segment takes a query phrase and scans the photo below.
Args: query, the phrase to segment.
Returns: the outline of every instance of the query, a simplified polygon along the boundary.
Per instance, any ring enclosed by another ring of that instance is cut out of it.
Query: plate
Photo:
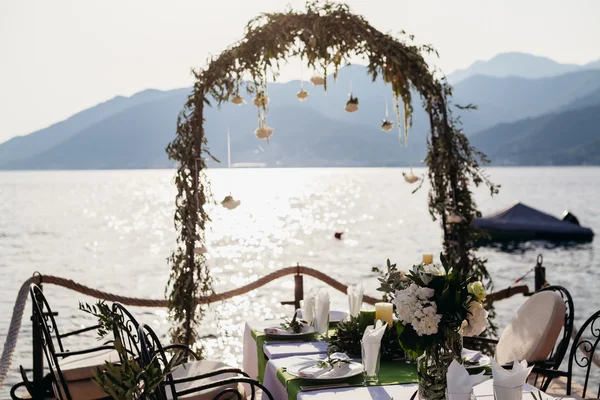
[[[348,314],[347,312],[341,311],[330,311],[329,316],[329,323],[332,324],[336,324],[343,321],[347,318]],[[298,317],[302,319],[302,311],[300,308],[298,311]]]
[[[347,379],[361,374],[363,373],[363,367],[361,363],[355,362],[350,362],[345,369],[344,373],[340,374],[336,374],[332,376],[330,373],[325,373],[316,377],[309,378],[300,376],[299,372],[304,369],[312,367],[316,365],[320,360],[310,360],[308,361],[304,361],[293,365],[287,368],[287,372],[291,375],[305,380],[316,381],[331,381]]]
[[[303,326],[302,332],[298,333],[291,332],[285,331],[287,332],[273,333],[265,333],[267,337],[276,339],[281,340],[285,340],[289,339],[292,340],[303,339],[311,336],[315,334],[315,329],[311,326]],[[280,326],[275,326],[271,328],[276,328],[280,329]]]
[[[489,356],[485,355],[481,355],[480,359],[478,360],[478,364],[463,364],[465,368],[466,369],[468,370],[473,369],[477,369],[485,367],[490,365],[491,363],[491,359]]]

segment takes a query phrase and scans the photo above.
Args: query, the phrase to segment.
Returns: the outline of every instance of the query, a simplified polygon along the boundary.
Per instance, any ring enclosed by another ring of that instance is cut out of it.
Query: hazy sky
[[[209,54],[216,54],[242,36],[245,23],[260,12],[282,10],[286,4],[302,9],[304,0],[188,0],[166,1],[142,0],[37,0],[0,0],[0,142],[16,135],[22,135],[64,119],[76,112],[118,95],[129,95],[147,88],[169,89],[191,85],[190,68],[203,66]],[[354,12],[362,14],[375,26],[384,32],[404,30],[415,35],[417,42],[433,44],[441,55],[436,64],[447,73],[467,66],[477,59],[488,59],[500,52],[519,51],[550,57],[560,62],[582,64],[600,58],[600,0],[506,0],[498,1],[476,0],[347,0]],[[284,71],[283,79],[299,78],[299,66]]]

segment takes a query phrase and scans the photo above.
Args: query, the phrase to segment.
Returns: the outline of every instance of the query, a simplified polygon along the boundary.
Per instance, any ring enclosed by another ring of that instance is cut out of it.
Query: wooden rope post
[[[297,272],[295,276],[294,275],[295,285],[295,297],[294,301],[295,309],[299,309],[300,307],[300,303],[303,299],[303,276],[300,272],[300,266],[301,265],[297,264]]]
[[[537,258],[537,263],[535,267],[535,290],[536,292],[542,289],[546,284],[546,274],[545,267],[542,266],[543,261],[543,257],[540,253]]]

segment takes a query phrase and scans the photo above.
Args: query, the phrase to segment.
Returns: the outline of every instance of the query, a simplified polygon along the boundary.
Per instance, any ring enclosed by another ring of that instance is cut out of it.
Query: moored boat
[[[515,241],[544,240],[554,242],[588,242],[593,240],[594,234],[590,228],[580,226],[578,219],[569,212],[565,212],[562,220],[519,202],[508,208],[486,217],[474,219],[474,224],[488,235],[483,237],[482,242],[504,242]]]

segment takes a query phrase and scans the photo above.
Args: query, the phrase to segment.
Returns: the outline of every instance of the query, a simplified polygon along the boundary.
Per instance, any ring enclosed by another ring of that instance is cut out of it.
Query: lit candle
[[[367,326],[374,325],[375,323],[376,315],[376,311],[374,310],[360,310],[359,321],[359,328],[361,332],[365,332],[364,331]]]
[[[433,264],[433,254],[423,254],[422,259],[423,264],[427,265],[428,264]]]
[[[377,303],[375,304],[376,310],[376,319],[380,319],[387,323],[390,328],[393,324],[393,304],[389,303]]]

